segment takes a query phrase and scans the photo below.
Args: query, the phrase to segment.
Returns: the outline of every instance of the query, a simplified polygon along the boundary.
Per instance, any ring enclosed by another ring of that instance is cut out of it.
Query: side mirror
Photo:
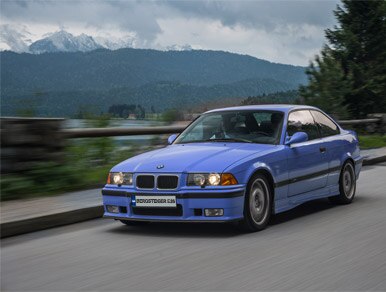
[[[307,133],[303,132],[296,132],[290,137],[288,139],[285,144],[285,145],[289,146],[296,143],[306,142],[308,140],[308,136]]]
[[[169,136],[168,140],[168,144],[170,145],[174,142],[177,137],[177,134],[171,134],[173,135]]]

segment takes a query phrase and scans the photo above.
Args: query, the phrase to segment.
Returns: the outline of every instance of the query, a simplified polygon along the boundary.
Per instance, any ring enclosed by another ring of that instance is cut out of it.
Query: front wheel
[[[248,186],[244,204],[244,218],[241,222],[240,227],[245,230],[251,232],[259,231],[264,229],[268,223],[272,212],[272,195],[270,185],[265,175],[257,174],[252,177]]]
[[[341,204],[350,204],[353,200],[355,195],[356,189],[356,176],[354,166],[352,162],[348,161],[343,165],[340,176],[339,183],[339,191],[340,191],[339,195],[328,198],[334,203]]]

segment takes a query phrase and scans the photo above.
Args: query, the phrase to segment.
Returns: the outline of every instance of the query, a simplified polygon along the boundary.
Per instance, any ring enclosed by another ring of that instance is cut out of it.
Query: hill
[[[161,51],[141,49],[123,49],[112,51],[104,49],[87,52],[30,54],[26,53],[1,52],[1,115],[15,115],[18,109],[29,104],[35,107],[39,115],[48,116],[62,115],[70,116],[77,112],[80,107],[89,107],[92,112],[105,112],[113,103],[139,104],[148,109],[152,106],[158,110],[179,106],[187,107],[193,104],[216,100],[226,97],[242,98],[293,89],[306,82],[306,78],[303,67],[272,63],[249,56],[217,51]]]

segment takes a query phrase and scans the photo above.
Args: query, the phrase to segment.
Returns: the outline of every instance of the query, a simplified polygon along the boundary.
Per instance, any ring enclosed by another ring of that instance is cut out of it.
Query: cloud
[[[28,32],[26,32],[24,28],[19,28],[21,29],[17,30],[12,27],[8,25],[0,25],[0,46],[1,46],[9,50],[11,50],[15,52],[26,52],[29,50],[28,45],[29,40],[28,39]]]
[[[168,2],[160,2],[178,10],[184,15],[196,18],[217,19],[225,26],[231,26],[240,25],[249,28],[263,28],[269,31],[273,30],[278,26],[285,24],[295,25],[312,24],[316,26],[328,26],[334,23],[333,13],[327,13],[336,7],[337,1],[172,1]]]
[[[335,22],[332,11],[336,7],[337,1],[214,1],[110,1],[94,0],[82,1],[78,0],[56,1],[49,0],[19,1],[1,0],[0,24],[15,25],[23,23],[31,33],[31,38],[35,40],[45,34],[63,28],[76,35],[82,33],[103,37],[107,34],[118,38],[134,34],[136,47],[153,48],[164,48],[172,46],[190,44],[193,48],[218,49],[248,54],[261,58],[268,58],[272,61],[306,65],[311,57],[321,48],[324,40],[324,29],[332,26]]]

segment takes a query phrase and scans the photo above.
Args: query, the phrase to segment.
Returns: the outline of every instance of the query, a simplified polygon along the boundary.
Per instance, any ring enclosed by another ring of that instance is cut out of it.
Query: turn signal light
[[[223,186],[230,185],[234,185],[238,184],[238,182],[234,176],[230,173],[223,173],[221,176],[221,185]]]

